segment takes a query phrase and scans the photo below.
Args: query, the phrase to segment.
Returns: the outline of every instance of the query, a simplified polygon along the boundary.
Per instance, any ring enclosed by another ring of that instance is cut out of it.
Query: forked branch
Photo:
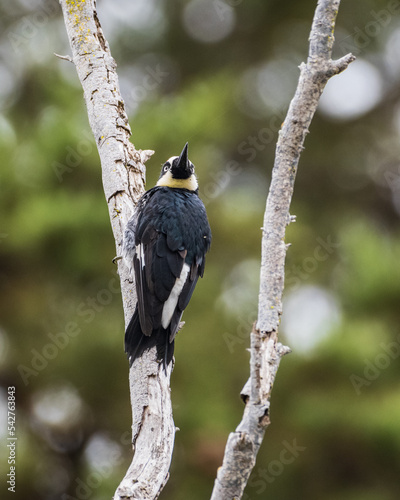
[[[315,13],[310,35],[309,54],[307,63],[300,66],[300,76],[296,91],[279,135],[276,151],[271,183],[267,200],[262,231],[262,249],[258,314],[258,320],[251,333],[250,377],[241,394],[246,404],[242,421],[234,432],[229,435],[222,466],[219,470],[212,494],[211,500],[229,500],[241,498],[251,472],[266,429],[270,423],[269,410],[271,392],[280,360],[290,349],[278,342],[278,330],[282,307],[282,297],[284,285],[285,256],[288,247],[285,243],[285,228],[292,220],[289,211],[299,159],[310,123],[317,108],[320,96],[328,80],[348,67],[355,57],[349,54],[336,61],[331,59],[334,40],[334,28],[340,0],[319,0]]]
[[[235,432],[229,435],[223,465],[219,470],[211,500],[241,498],[269,421],[269,400],[280,358],[290,350],[278,342],[277,337],[284,280],[284,264],[287,247],[284,242],[286,224],[290,222],[289,210],[297,167],[304,140],[324,87],[329,78],[343,71],[355,58],[350,54],[336,61],[331,59],[335,21],[340,0],[319,0],[311,30],[309,56],[306,64],[302,64],[298,86],[279,136],[271,184],[264,217],[258,319],[251,334],[251,375],[241,394],[246,404],[243,418]],[[137,150],[129,140],[131,133],[119,88],[115,62],[105,39],[97,16],[95,0],[60,0],[76,69],[83,88],[89,119],[101,160],[103,183],[117,249],[117,255],[121,255],[122,236],[125,225],[133,213],[134,205],[144,190],[145,162],[153,152]],[[173,447],[175,429],[173,421],[169,387],[171,367],[166,375],[155,360],[155,354],[150,351],[133,364],[129,373],[133,419],[132,441],[136,451],[131,466],[116,492],[114,499],[152,499],[157,498],[167,479]],[[135,303],[134,285],[121,259],[118,266],[121,283],[125,322],[129,322]]]

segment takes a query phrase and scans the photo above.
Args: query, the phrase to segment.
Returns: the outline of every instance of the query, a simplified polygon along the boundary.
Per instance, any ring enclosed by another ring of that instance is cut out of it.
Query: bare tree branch
[[[103,184],[118,255],[120,257],[124,227],[132,214],[136,203],[144,191],[145,163],[154,152],[150,150],[136,150],[130,140],[131,132],[119,88],[116,66],[98,20],[95,0],[60,0],[67,32],[72,51],[72,58],[65,56],[60,57],[74,62],[83,90],[90,124],[97,146],[101,160]],[[166,374],[157,362],[155,348],[134,363],[129,372],[133,422],[132,431],[132,440],[135,452],[131,466],[116,493],[114,499],[152,499],[157,497],[167,479],[173,447],[175,430],[172,414],[169,386],[172,364]],[[127,325],[132,315],[136,301],[135,286],[121,258],[118,262],[118,271],[120,276],[125,321]],[[121,331],[121,348],[123,344],[123,336]]]
[[[222,466],[219,470],[212,494],[211,500],[229,500],[241,498],[251,472],[266,429],[270,423],[269,414],[270,397],[276,373],[282,356],[291,350],[278,342],[278,330],[282,308],[282,297],[284,285],[284,269],[286,252],[288,247],[285,243],[285,227],[293,220],[289,213],[299,158],[303,147],[303,143],[323,90],[329,78],[343,71],[355,58],[351,53],[336,61],[331,59],[334,36],[334,28],[340,0],[319,0],[315,13],[310,35],[309,53],[307,64],[300,65],[300,77],[296,91],[279,135],[271,183],[267,200],[263,226],[259,300],[258,307],[258,320],[251,333],[251,342],[250,377],[241,394],[246,404],[242,421],[234,432],[229,435]]]
[[[290,350],[277,341],[279,318],[281,314],[285,256],[287,247],[284,243],[286,225],[290,222],[289,209],[298,162],[304,140],[324,86],[330,77],[344,70],[355,57],[348,55],[337,61],[331,61],[334,24],[340,0],[320,0],[315,15],[310,38],[310,48],[307,64],[302,64],[298,86],[281,131],[277,146],[276,157],[264,220],[258,321],[251,334],[251,376],[242,393],[246,406],[243,418],[236,431],[229,436],[223,464],[219,471],[212,496],[213,500],[240,498],[252,469],[269,420],[269,399],[281,357]],[[117,255],[121,255],[122,234],[125,226],[133,212],[135,204],[144,190],[145,162],[153,152],[137,150],[129,140],[131,133],[119,88],[115,65],[97,17],[95,0],[60,0],[73,55],[71,59],[75,65],[83,88],[89,119],[101,160],[104,188],[117,249]],[[166,376],[156,361],[155,352],[149,351],[134,363],[130,371],[130,385],[133,417],[132,440],[136,451],[131,465],[115,495],[114,499],[156,499],[167,479],[173,446],[175,429],[172,417],[169,385],[171,365]],[[118,262],[126,324],[131,317],[135,302],[134,285],[122,260]],[[70,60],[69,55],[60,57]]]

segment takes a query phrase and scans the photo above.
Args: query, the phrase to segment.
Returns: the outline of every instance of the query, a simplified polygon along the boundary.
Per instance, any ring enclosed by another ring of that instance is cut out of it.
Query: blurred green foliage
[[[273,391],[270,425],[244,498],[376,500],[398,499],[400,460],[400,330],[399,136],[400,132],[400,3],[393,0],[343,0],[338,18],[335,51],[337,58],[351,49],[359,58],[345,74],[334,78],[312,124],[300,164],[292,210],[298,220],[288,228],[286,241],[293,244],[287,256],[287,323],[284,310],[281,338],[292,346],[293,353],[283,359]],[[57,0],[0,2],[0,19],[0,156],[0,406],[2,443],[6,442],[7,387],[16,386],[17,416],[17,487],[13,499],[110,499],[131,460],[128,366],[123,350],[124,325],[116,271],[111,261],[116,253],[102,187],[99,161],[74,66],[52,55],[70,52]],[[296,85],[299,64],[307,57],[307,40],[316,0],[241,0],[98,2],[99,16],[116,61],[136,147],[157,151],[147,165],[147,186],[154,186],[161,164],[188,142],[214,235],[205,273],[185,314],[186,326],[178,337],[172,387],[175,424],[179,427],[169,481],[161,498],[201,500],[209,496],[229,432],[239,423],[243,407],[238,395],[248,376],[248,333],[256,315],[261,227],[277,134]],[[2,479],[8,471],[6,444],[0,448]]]

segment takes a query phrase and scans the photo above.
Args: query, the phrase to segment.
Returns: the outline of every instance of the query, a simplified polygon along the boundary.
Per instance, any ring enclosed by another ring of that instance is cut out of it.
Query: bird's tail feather
[[[131,366],[136,359],[142,356],[145,351],[155,346],[157,347],[157,360],[163,362],[164,368],[165,370],[172,360],[174,351],[174,341],[169,342],[170,334],[168,330],[161,328],[154,330],[150,336],[145,335],[142,331],[139,319],[138,307],[137,306],[125,333],[125,353],[126,351]]]

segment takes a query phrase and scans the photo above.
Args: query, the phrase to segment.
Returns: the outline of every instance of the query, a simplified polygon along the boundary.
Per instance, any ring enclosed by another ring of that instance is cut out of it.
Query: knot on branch
[[[235,452],[242,454],[247,458],[253,454],[254,448],[254,444],[253,440],[250,435],[247,431],[243,430],[236,429],[236,431],[231,433],[229,436],[227,445],[230,444]]]
[[[135,152],[135,159],[143,164],[145,164],[150,157],[156,152],[153,150],[146,149],[148,150],[142,150],[140,149]]]
[[[247,403],[250,397],[251,391],[251,378],[249,378],[246,383],[242,389],[240,393],[240,396],[244,404],[248,404]]]
[[[277,343],[276,347],[276,351],[280,358],[281,358],[285,355],[290,353],[293,351],[290,349],[291,348],[280,343]]]
[[[270,423],[269,413],[270,403],[271,402],[267,401],[265,403],[259,406],[258,411],[258,422],[260,427],[263,428],[267,427]]]
[[[297,219],[296,215],[292,215],[288,213],[288,215],[286,221],[286,226],[290,225],[292,223],[296,222],[296,218]],[[296,123],[297,125],[297,122]]]

